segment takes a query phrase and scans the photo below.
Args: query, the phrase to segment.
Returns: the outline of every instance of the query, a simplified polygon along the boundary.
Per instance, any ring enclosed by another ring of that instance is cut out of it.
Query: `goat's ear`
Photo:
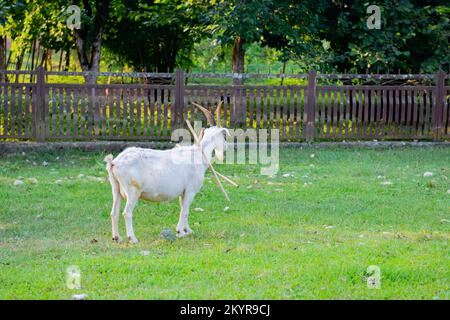
[[[221,131],[227,135],[227,136],[231,136],[231,135],[228,129],[226,128],[221,128]]]

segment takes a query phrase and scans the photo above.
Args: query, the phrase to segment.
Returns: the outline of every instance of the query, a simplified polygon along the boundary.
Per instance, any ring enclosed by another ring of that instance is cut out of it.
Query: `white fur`
[[[157,202],[167,201],[179,197],[181,209],[179,220],[176,230],[177,236],[181,237],[193,233],[188,224],[189,207],[197,193],[202,187],[205,173],[212,158],[212,152],[215,151],[215,155],[219,160],[223,160],[223,152],[226,148],[224,133],[229,134],[227,129],[216,127],[207,128],[199,145],[181,146],[168,150],[156,150],[132,147],[123,151],[114,160],[112,155],[105,156],[105,160],[110,182],[112,187],[113,203],[111,214],[112,224],[112,238],[119,243],[120,239],[118,229],[118,223],[121,199],[126,199],[126,205],[123,214],[125,219],[127,236],[130,242],[134,244],[138,241],[134,234],[132,222],[133,210],[139,199]],[[202,155],[202,149],[205,156]]]

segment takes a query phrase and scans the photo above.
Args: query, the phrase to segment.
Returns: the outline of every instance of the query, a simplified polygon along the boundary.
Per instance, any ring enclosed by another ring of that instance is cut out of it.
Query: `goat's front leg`
[[[133,189],[128,192],[127,193],[127,200],[125,208],[123,213],[125,220],[127,236],[129,241],[134,244],[138,242],[138,239],[136,238],[134,233],[132,220],[133,218],[133,211],[137,202],[139,198],[139,196]]]
[[[179,222],[176,229],[177,237],[183,237],[188,235],[192,233],[192,231],[189,226],[188,222],[189,208],[194,198],[195,194],[196,193],[190,192],[185,192],[179,199],[181,208]]]

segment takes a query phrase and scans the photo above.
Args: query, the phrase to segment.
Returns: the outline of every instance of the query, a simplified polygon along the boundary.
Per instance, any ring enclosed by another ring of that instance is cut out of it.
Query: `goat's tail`
[[[104,159],[104,161],[105,161],[107,165],[106,166],[107,171],[111,174],[112,173],[111,170],[113,165],[112,160],[113,162],[114,158],[112,154],[107,155]]]
[[[112,187],[113,197],[121,197],[120,186],[120,184],[118,180],[114,174],[113,169],[114,164],[113,163],[114,158],[113,155],[109,154],[103,159],[106,163],[106,169],[108,172],[109,181],[110,181]]]

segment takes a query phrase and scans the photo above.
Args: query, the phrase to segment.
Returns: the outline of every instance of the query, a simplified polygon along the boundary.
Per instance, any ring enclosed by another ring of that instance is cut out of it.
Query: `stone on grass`
[[[450,189],[448,189],[447,192],[448,195],[450,195]]]
[[[102,183],[105,182],[105,179],[101,177],[91,176],[87,176],[86,179],[93,182],[98,182]]]
[[[27,181],[32,184],[37,184],[38,182],[36,178],[28,178]]]
[[[73,299],[76,300],[85,300],[85,299],[87,296],[87,294],[75,294],[74,296],[73,294]]]
[[[230,209],[227,205],[223,210],[225,212],[229,210]]]
[[[385,181],[381,182],[382,187],[383,186],[387,186],[392,185],[392,182],[390,181]]]
[[[165,229],[160,232],[160,237],[165,240],[171,241],[175,241],[176,240],[176,236],[172,230],[168,228]]]
[[[42,164],[45,168],[46,167],[48,166],[48,162],[44,161],[43,160]]]
[[[59,185],[63,184],[63,180],[61,179],[57,179],[54,183]]]
[[[433,175],[433,173],[429,171],[428,171],[424,173],[423,176],[424,177],[432,177]]]
[[[195,210],[193,211],[200,212],[204,212],[204,209],[202,208],[197,207],[193,209]]]
[[[21,180],[15,180],[13,184],[15,186],[23,185],[25,183]]]

